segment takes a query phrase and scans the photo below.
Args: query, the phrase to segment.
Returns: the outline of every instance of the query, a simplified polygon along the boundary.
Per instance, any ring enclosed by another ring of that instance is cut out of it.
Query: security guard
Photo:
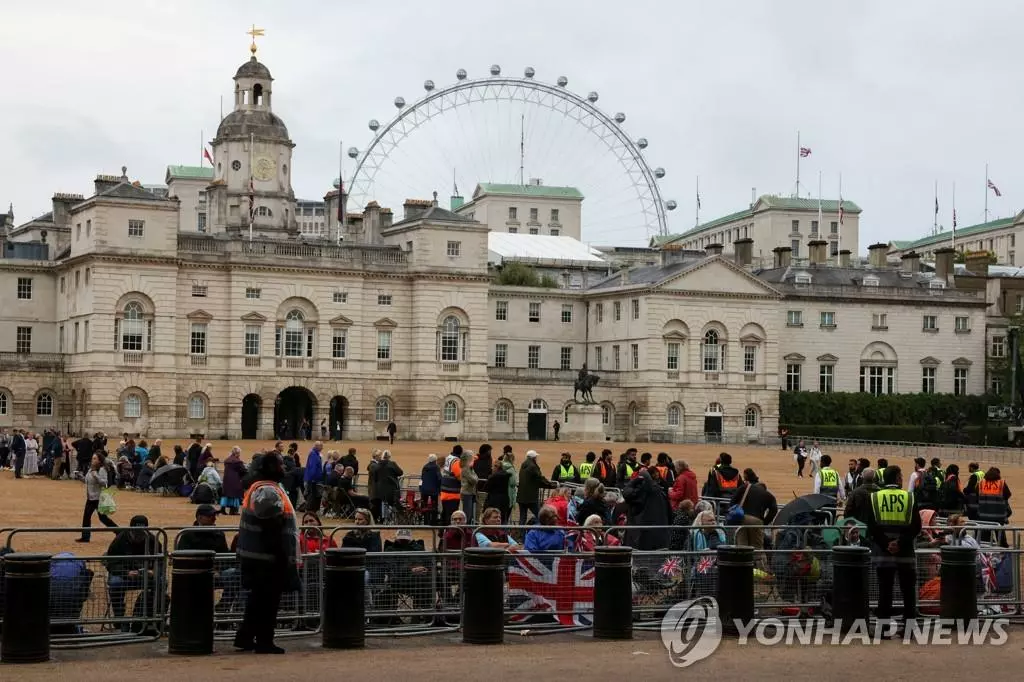
[[[917,586],[916,581],[915,540],[921,530],[920,515],[912,492],[903,490],[902,472],[897,465],[888,465],[884,473],[884,487],[871,495],[872,511],[868,532],[879,585],[879,600],[876,615],[879,620],[892,619],[894,578],[898,577],[901,592],[903,596],[904,626],[916,617]]]
[[[592,451],[587,453],[585,462],[580,464],[579,469],[579,473],[581,481],[585,481],[590,478],[594,470],[596,457],[596,453]]]
[[[581,482],[579,472],[571,459],[571,453],[567,452],[562,452],[560,462],[554,469],[551,476],[552,481],[560,483],[573,483],[578,484]]]
[[[822,455],[820,461],[821,467],[815,476],[814,492],[828,496],[840,500],[844,499],[845,493],[838,471],[831,467],[832,461],[830,455]]]

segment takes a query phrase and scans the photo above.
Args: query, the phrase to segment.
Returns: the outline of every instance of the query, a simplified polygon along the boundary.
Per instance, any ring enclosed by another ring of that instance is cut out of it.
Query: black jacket
[[[191,475],[195,479],[197,479],[200,472],[198,468],[199,459],[202,452],[202,446],[197,443],[193,443],[189,448],[187,452],[187,466]]]
[[[730,465],[726,466],[720,465],[710,470],[703,494],[704,497],[731,497],[731,493],[723,490],[718,479],[718,474],[726,481],[737,480],[737,490],[740,486],[740,472]]]
[[[667,548],[669,538],[669,505],[665,494],[660,485],[656,484],[646,471],[642,471],[637,477],[629,481],[622,491],[623,498],[629,504],[628,524],[632,526],[666,526],[666,528],[627,531],[626,544],[638,550],[654,550]]]
[[[578,525],[583,526],[588,517],[595,514],[601,517],[604,523],[609,523],[609,510],[608,506],[603,499],[590,497],[584,500],[577,506],[576,521]]]
[[[509,498],[509,484],[511,476],[510,472],[499,466],[496,470],[493,471],[487,480],[486,487],[487,496],[486,501],[487,506],[501,509],[511,507],[511,501]]]
[[[599,460],[596,464],[592,473],[592,477],[596,478],[607,488],[613,488],[617,486],[618,481],[616,468],[613,462],[608,461],[606,462]]]
[[[866,483],[858,486],[849,497],[846,502],[844,513],[844,518],[855,518],[866,525],[873,516],[873,512],[871,498],[871,494],[879,490],[879,486],[874,483]]]
[[[400,478],[404,473],[397,463],[391,460],[383,460],[371,475],[375,477],[374,484],[375,498],[393,504],[399,501],[401,494]]]
[[[640,469],[640,464],[635,461],[629,461],[624,459],[617,465],[617,486],[622,489],[632,477],[627,470],[627,465],[632,467],[634,473]]]
[[[93,453],[93,441],[87,438],[82,438],[73,442],[72,445],[76,452],[76,458],[78,462],[83,463],[89,462]]]
[[[161,445],[155,445],[149,449],[147,456],[147,460],[155,463],[159,459],[161,455]]]
[[[766,524],[770,524],[778,512],[777,502],[774,496],[763,483],[758,482],[752,486],[743,503],[743,510],[746,515],[756,517]],[[749,484],[744,483],[732,496],[731,504],[739,504]]]
[[[473,471],[476,473],[481,484],[492,475],[494,467],[493,462],[493,457],[491,454],[483,455],[478,455],[476,461],[472,464]]]
[[[426,463],[421,470],[420,494],[424,496],[439,496],[440,492],[440,483],[441,477],[440,468],[436,461]]]
[[[344,467],[352,467],[354,472],[354,476],[359,474],[359,463],[358,459],[355,455],[345,454],[340,458],[339,463]]]
[[[553,470],[551,476],[551,480],[560,483],[573,483],[577,484],[581,483],[578,466],[570,461],[568,466],[570,470],[570,475],[562,477],[562,464],[560,460]]]
[[[193,530],[185,529],[180,532],[177,542],[177,550],[202,550],[213,551],[218,554],[229,554],[230,552],[223,530]]]
[[[153,559],[134,558],[162,554],[162,545],[154,535],[145,528],[128,528],[119,532],[109,546],[105,554],[108,558],[104,559],[108,573],[126,579],[130,571],[137,571],[150,570],[159,571],[162,563],[158,557]]]

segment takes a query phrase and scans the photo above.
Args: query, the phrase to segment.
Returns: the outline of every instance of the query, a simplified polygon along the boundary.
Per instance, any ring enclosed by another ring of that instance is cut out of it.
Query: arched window
[[[458,318],[453,315],[449,315],[444,318],[438,331],[437,349],[438,359],[443,362],[454,362],[465,361],[467,350],[467,332],[463,327]]]
[[[453,400],[449,400],[444,403],[443,410],[443,419],[445,423],[454,423],[458,421],[458,404]]]
[[[134,300],[125,305],[121,322],[120,337],[120,347],[122,351],[138,351],[149,350],[148,337],[147,331],[148,327],[141,303]]]
[[[495,410],[495,422],[508,423],[510,414],[509,405],[507,402],[502,401],[497,404]]]
[[[703,371],[708,372],[716,372],[720,371],[721,349],[718,332],[712,329],[706,332],[703,339]]]
[[[9,413],[9,400],[8,394],[4,391],[0,390],[0,416],[7,416]]]
[[[602,425],[606,426],[610,425],[611,419],[611,412],[610,408],[606,405],[601,405],[602,415]]]
[[[40,393],[36,400],[36,415],[42,417],[52,417],[54,414],[54,400],[52,395],[48,393]]]
[[[272,210],[265,206],[259,206],[256,211],[256,215],[260,217],[272,217]]]
[[[630,408],[631,412],[631,421],[634,426],[640,426],[640,417],[639,412],[637,407],[634,403]]]
[[[130,394],[125,397],[123,407],[124,415],[125,419],[138,418],[142,416],[142,398],[137,394]]]
[[[745,411],[744,421],[747,428],[757,428],[759,423],[759,409],[755,406],[748,406]]]
[[[203,396],[199,395],[194,395],[189,399],[188,408],[188,413],[189,419],[206,419],[206,402]]]
[[[706,409],[706,413],[710,415],[720,415],[724,413],[724,411],[720,403],[716,402],[713,402],[708,405]]]
[[[547,405],[545,401],[539,398],[537,398],[532,401],[530,405],[530,409],[535,410],[547,410]]]
[[[263,105],[263,88],[261,84],[255,84],[253,88],[252,103],[256,105]]]
[[[667,411],[667,426],[676,427],[680,426],[681,418],[681,408],[677,405],[670,405]]]
[[[287,357],[302,357],[305,355],[304,350],[304,333],[305,329],[303,312],[296,309],[290,311],[286,316],[284,331],[284,355]]]
[[[375,421],[380,422],[386,422],[390,421],[390,404],[388,400],[384,398],[381,398],[376,401],[375,408]]]

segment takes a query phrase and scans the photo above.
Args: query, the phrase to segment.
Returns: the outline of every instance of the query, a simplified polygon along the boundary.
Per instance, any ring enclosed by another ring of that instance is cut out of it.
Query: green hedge
[[[808,437],[878,441],[892,441],[930,443],[952,443],[956,442],[949,429],[942,426],[927,427],[910,425],[787,425],[791,435]],[[963,429],[963,441],[959,444],[968,445],[1008,446],[1007,437],[1007,427],[987,426],[968,426]]]
[[[876,429],[880,426],[915,427],[940,427],[962,415],[964,422],[969,425],[984,426],[987,418],[987,406],[990,396],[955,396],[951,394],[898,394],[877,396],[866,393],[829,393],[780,391],[780,425],[806,424],[845,426],[869,426]],[[794,427],[790,427],[792,433],[798,432]]]

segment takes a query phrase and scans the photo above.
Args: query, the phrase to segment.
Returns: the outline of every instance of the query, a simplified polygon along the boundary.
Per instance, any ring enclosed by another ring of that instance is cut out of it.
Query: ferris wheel
[[[401,96],[392,102],[399,112],[387,123],[372,118],[367,125],[374,136],[365,148],[350,147],[346,154],[357,163],[346,184],[348,211],[361,211],[371,199],[397,211],[406,198],[429,198],[434,191],[442,198],[450,194],[471,196],[477,183],[538,184],[575,187],[584,195],[582,240],[605,243],[644,243],[651,236],[669,234],[667,214],[678,206],[674,200],[663,200],[659,182],[666,174],[664,167],[651,167],[645,157],[649,144],[645,137],[632,138],[623,127],[627,117],[622,111],[609,116],[597,106],[599,95],[595,90],[582,97],[568,89],[568,78],[560,75],[554,84],[535,79],[535,69],[527,66],[522,77],[503,76],[499,65],[491,65],[488,77],[470,78],[464,69],[457,70],[455,83],[438,88],[431,79],[423,83],[425,95],[410,104]]]

